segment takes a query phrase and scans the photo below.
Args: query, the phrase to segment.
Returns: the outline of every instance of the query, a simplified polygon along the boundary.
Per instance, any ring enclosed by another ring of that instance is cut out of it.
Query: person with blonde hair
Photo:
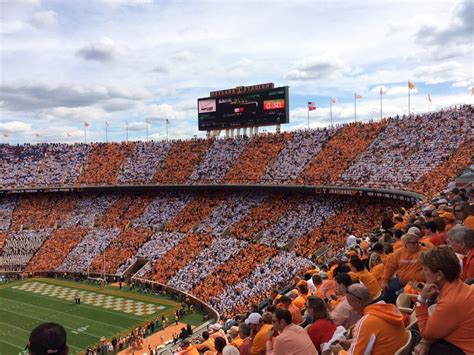
[[[429,354],[449,354],[453,355],[467,353],[474,354],[474,286],[463,283],[460,278],[461,268],[458,257],[450,247],[444,246],[439,246],[421,254],[420,260],[426,279],[426,284],[418,297],[418,301],[415,306],[416,317],[423,340],[416,346],[415,353],[420,355]],[[437,303],[433,313],[429,316],[427,301],[437,297]]]

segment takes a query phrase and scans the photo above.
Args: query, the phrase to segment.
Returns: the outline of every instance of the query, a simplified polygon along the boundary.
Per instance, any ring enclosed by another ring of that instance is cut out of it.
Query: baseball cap
[[[246,324],[259,324],[261,319],[261,315],[260,314],[255,312],[256,313],[251,313],[247,319],[245,321]]]

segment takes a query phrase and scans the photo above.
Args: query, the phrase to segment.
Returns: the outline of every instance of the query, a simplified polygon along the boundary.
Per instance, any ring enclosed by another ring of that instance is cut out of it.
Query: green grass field
[[[161,318],[161,314],[172,315],[179,304],[167,298],[143,295],[133,291],[123,291],[112,287],[102,288],[85,284],[53,279],[32,279],[23,281],[8,283],[0,286],[0,355],[21,354],[25,347],[31,330],[38,325],[45,322],[58,322],[66,328],[71,354],[81,354],[90,345],[98,343],[101,336],[109,338],[125,333],[129,330],[151,319]],[[197,325],[202,317],[196,314],[182,320]],[[81,292],[81,305],[74,304],[74,296]]]

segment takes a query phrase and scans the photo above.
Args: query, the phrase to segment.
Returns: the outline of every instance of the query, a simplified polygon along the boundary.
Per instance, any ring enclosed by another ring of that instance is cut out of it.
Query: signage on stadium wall
[[[247,87],[242,87],[234,89],[212,92],[210,97],[197,99],[198,117],[198,128],[202,131],[216,130],[232,128],[263,126],[284,124],[289,122],[289,96],[288,92],[289,86],[274,88],[272,84],[263,84]]]

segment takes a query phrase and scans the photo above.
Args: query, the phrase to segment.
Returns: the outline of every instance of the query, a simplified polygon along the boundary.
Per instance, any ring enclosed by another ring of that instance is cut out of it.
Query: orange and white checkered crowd
[[[39,272],[93,272],[120,275],[139,258],[148,260],[135,276],[188,292],[215,308],[222,318],[199,336],[182,342],[174,348],[178,354],[409,354],[473,354],[474,346],[474,192],[468,187],[456,187],[455,181],[460,175],[472,176],[474,151],[472,106],[466,105],[426,114],[389,118],[375,122],[346,124],[330,128],[245,137],[146,142],[74,144],[0,145],[0,185],[5,189],[27,187],[146,185],[177,184],[173,191],[137,191],[62,193],[2,194],[0,198],[0,270],[33,275]],[[320,185],[365,187],[414,191],[425,196],[419,203],[366,194],[326,195],[288,189],[284,191],[227,189],[192,191],[184,186],[202,184]]]

